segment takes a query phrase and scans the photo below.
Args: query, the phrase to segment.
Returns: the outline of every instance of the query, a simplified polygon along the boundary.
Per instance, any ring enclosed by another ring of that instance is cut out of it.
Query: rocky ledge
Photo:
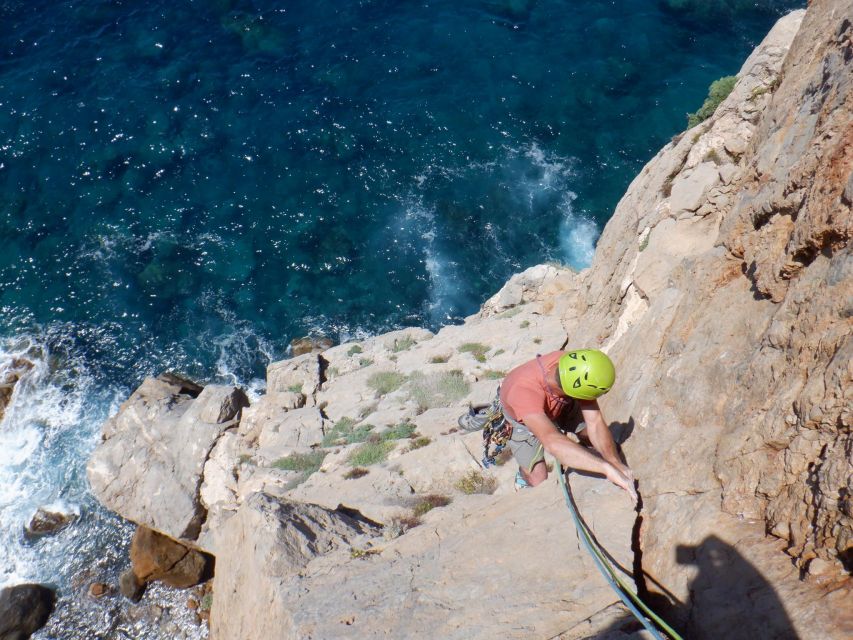
[[[782,19],[743,65],[733,91],[711,118],[677,137],[652,159],[630,186],[599,241],[592,267],[579,273],[544,264],[516,275],[466,323],[433,333],[412,328],[329,348],[308,346],[302,355],[269,365],[266,394],[251,402],[239,388],[196,385],[172,375],[146,380],[109,421],[87,470],[94,492],[107,507],[179,545],[176,559],[192,551],[215,556],[210,636],[217,639],[422,637],[601,638],[643,637],[579,545],[555,482],[514,494],[512,464],[482,469],[480,435],[457,432],[456,417],[469,405],[490,401],[504,372],[537,354],[570,345],[603,347],[617,363],[618,381],[601,405],[625,440],[623,449],[639,480],[643,509],[636,514],[624,494],[599,478],[571,477],[581,512],[620,565],[634,569],[640,591],[689,638],[847,638],[853,636],[850,571],[853,561],[851,394],[853,269],[850,250],[853,191],[853,1],[817,0]]]

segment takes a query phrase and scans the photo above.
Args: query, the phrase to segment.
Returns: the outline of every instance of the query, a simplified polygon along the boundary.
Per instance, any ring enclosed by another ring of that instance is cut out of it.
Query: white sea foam
[[[590,218],[574,212],[572,205],[576,197],[574,193],[568,192],[564,195],[561,205],[563,216],[560,226],[560,247],[562,260],[576,269],[582,269],[587,267],[591,264],[595,249],[595,243],[600,233],[595,221]]]

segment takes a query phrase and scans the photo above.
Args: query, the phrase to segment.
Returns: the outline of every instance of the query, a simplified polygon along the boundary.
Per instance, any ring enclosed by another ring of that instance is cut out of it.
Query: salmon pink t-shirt
[[[515,368],[506,377],[500,387],[500,397],[504,410],[511,419],[524,423],[524,416],[543,413],[554,422],[558,423],[563,411],[572,405],[572,400],[557,396],[557,390],[546,384],[543,369],[550,375],[557,366],[563,351],[555,351],[538,357],[542,366],[534,359]]]

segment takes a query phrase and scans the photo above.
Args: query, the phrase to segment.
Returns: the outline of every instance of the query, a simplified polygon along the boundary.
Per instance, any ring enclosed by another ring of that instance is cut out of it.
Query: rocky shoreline
[[[598,479],[572,476],[579,504],[600,540],[621,564],[642,571],[644,585],[658,609],[690,638],[818,637],[843,639],[853,635],[851,568],[853,564],[851,343],[853,158],[853,33],[851,0],[819,0],[781,19],[741,68],[733,91],[710,118],[673,140],[637,175],[604,231],[591,268],[578,273],[549,264],[535,267],[515,276],[466,323],[431,332],[414,327],[338,346],[304,344],[302,354],[268,366],[266,394],[252,403],[240,388],[192,383],[171,374],[145,380],[107,423],[87,469],[93,492],[105,506],[139,525],[121,591],[136,598],[144,584],[161,579],[184,588],[212,578],[212,589],[192,601],[206,604],[212,638],[512,637],[527,638],[643,637],[578,545],[555,483],[514,494],[512,464],[482,469],[480,435],[457,432],[456,418],[468,404],[488,403],[505,371],[535,355],[568,345],[604,347],[618,366],[618,383],[602,403],[605,414],[628,436],[622,447],[639,480],[644,509],[637,515],[620,491]]]

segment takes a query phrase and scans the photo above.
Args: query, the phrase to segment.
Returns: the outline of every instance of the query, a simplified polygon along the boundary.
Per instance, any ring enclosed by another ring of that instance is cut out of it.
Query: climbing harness
[[[651,634],[655,640],[684,640],[681,636],[647,606],[614,569],[609,560],[606,552],[599,544],[579,514],[566,475],[565,469],[561,465],[559,476],[560,483],[565,500],[581,540],[602,574],[626,606]],[[661,631],[665,632],[666,636],[662,635]]]
[[[488,408],[487,420],[483,430],[483,446],[484,448],[482,462],[484,468],[488,468],[496,464],[496,456],[502,452],[507,445],[512,433],[513,426],[504,416],[498,401],[496,408],[494,403]],[[494,450],[490,449],[494,446]]]

